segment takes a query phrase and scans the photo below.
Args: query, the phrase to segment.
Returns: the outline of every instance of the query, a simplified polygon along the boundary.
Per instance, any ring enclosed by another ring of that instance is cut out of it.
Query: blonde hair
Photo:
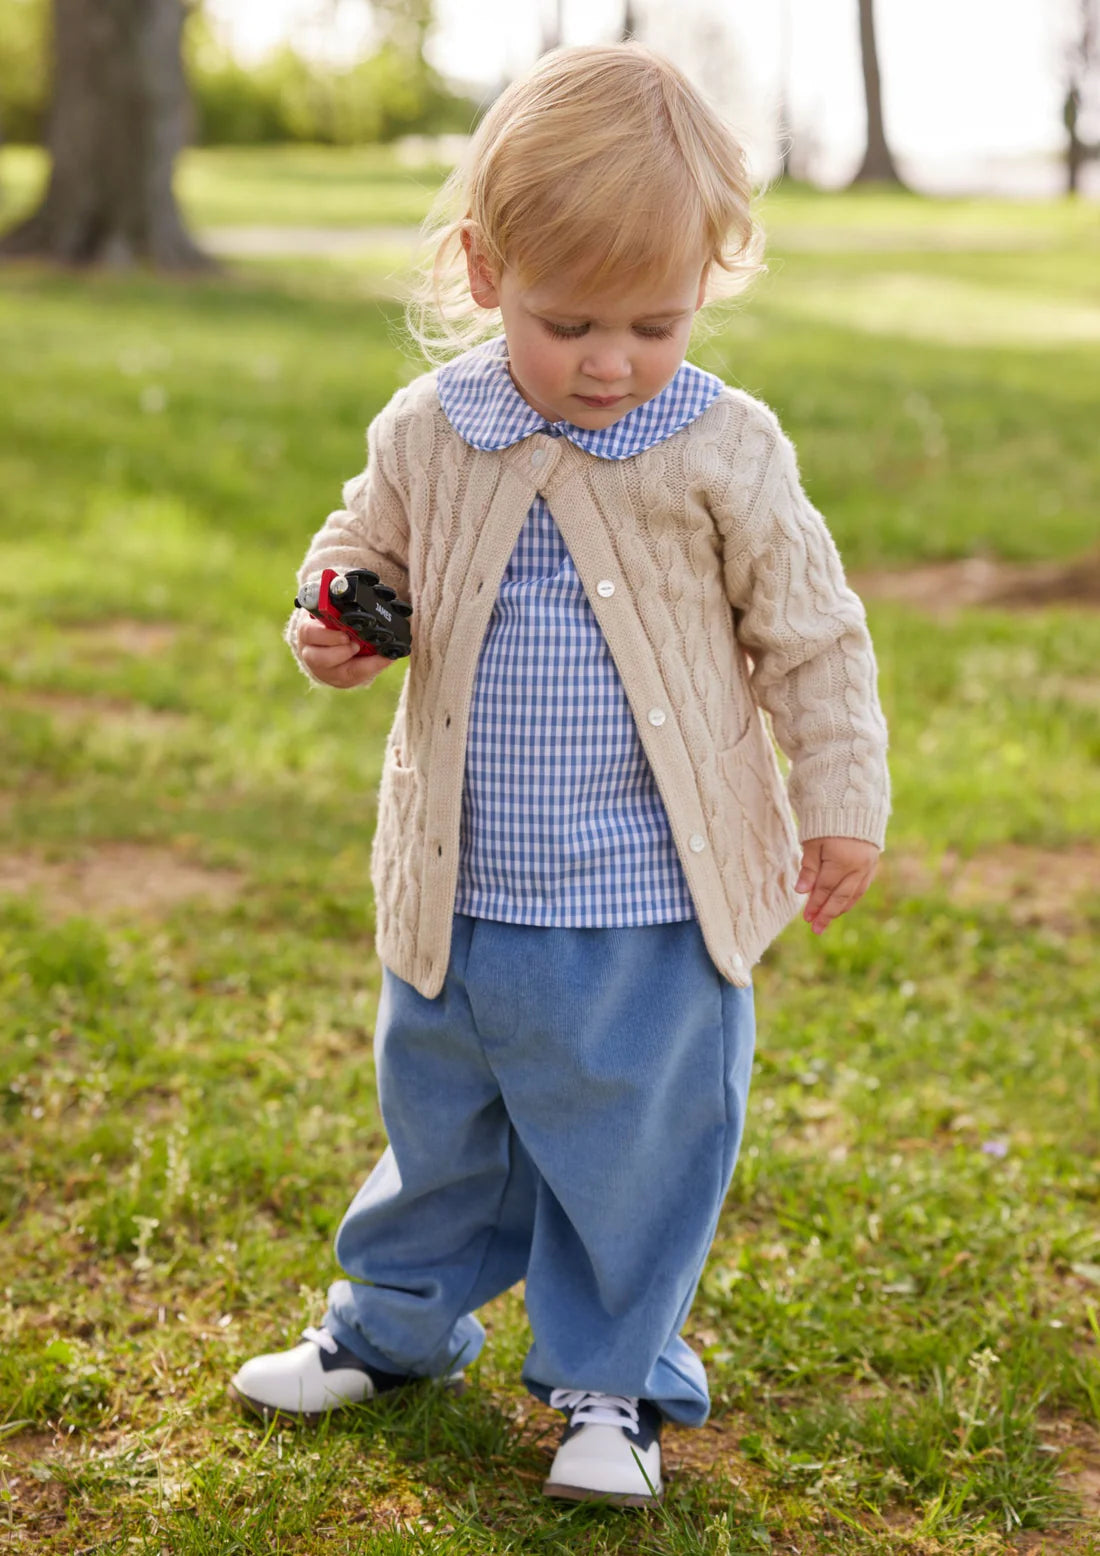
[[[529,288],[555,275],[573,278],[582,296],[615,279],[627,286],[644,278],[660,283],[697,255],[708,272],[708,295],[740,292],[761,269],[762,232],[751,210],[752,191],[743,149],[722,120],[674,65],[638,43],[558,49],[542,57],[532,71],[498,96],[471,139],[466,156],[445,184],[423,228],[425,255],[407,312],[409,329],[428,360],[438,361],[499,330],[498,315],[478,307],[469,294],[463,239],[472,243],[496,274],[510,267]]]

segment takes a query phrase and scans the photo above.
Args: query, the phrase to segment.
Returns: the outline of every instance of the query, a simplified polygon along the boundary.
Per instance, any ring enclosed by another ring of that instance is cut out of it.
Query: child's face
[[[508,267],[497,277],[468,249],[471,294],[482,307],[500,307],[507,342],[512,380],[526,401],[549,421],[564,420],[591,431],[606,428],[660,392],[671,380],[684,359],[695,311],[702,305],[705,288],[705,266],[693,259],[662,283],[642,282],[624,290],[611,286],[581,296],[566,282],[543,283],[527,289]]]

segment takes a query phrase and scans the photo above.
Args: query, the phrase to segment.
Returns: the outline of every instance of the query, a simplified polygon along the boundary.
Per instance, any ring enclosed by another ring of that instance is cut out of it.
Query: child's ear
[[[706,299],[707,288],[710,268],[710,261],[703,268],[700,281],[696,304],[695,305],[696,311],[702,307]]]
[[[498,280],[488,260],[479,247],[473,234],[464,229],[461,234],[461,241],[465,253],[470,291],[474,301],[482,308],[491,309],[499,307]]]

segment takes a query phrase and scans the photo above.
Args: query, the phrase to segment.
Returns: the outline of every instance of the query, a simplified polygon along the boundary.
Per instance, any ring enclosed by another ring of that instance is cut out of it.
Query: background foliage
[[[407,133],[434,134],[468,131],[476,116],[476,105],[450,87],[424,59],[421,50],[422,32],[398,6],[393,17],[383,7],[381,41],[374,53],[344,69],[326,68],[285,47],[250,69],[233,58],[199,7],[190,12],[185,31],[185,58],[195,117],[194,139],[200,144],[264,144],[300,141],[331,145],[383,144]],[[50,0],[0,0],[0,134],[10,143],[39,143],[44,137],[49,98]]]

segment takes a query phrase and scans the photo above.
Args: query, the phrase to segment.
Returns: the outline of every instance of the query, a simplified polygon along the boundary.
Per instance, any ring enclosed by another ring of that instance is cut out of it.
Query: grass
[[[793,925],[757,969],[760,1049],[743,1155],[687,1333],[707,1359],[716,1410],[706,1430],[670,1433],[671,1490],[663,1508],[637,1517],[539,1499],[555,1421],[515,1385],[527,1334],[518,1291],[487,1310],[490,1343],[461,1401],[423,1390],[305,1433],[265,1431],[233,1414],[223,1385],[241,1358],[286,1344],[322,1311],[338,1217],[382,1143],[369,1054],[379,983],[366,867],[382,748],[402,671],[354,702],[307,690],[277,639],[304,542],[363,459],[363,424],[410,370],[397,349],[398,315],[377,266],[264,260],[196,285],[11,270],[0,279],[1,626],[8,648],[0,668],[0,1223],[0,1527],[14,1551],[399,1553],[901,1553],[1099,1550],[1100,1378],[1100,1090],[1095,1055],[1100,902],[1070,889],[1096,854],[1100,617],[1092,610],[921,612],[869,602],[893,744],[896,816],[881,876],[863,905],[818,941]],[[1071,559],[1096,543],[1095,344],[1064,327],[1064,313],[1096,309],[1096,237],[1071,209],[778,193],[767,207],[773,272],[698,353],[777,407],[798,446],[805,478],[852,567],[905,567],[952,556]],[[209,158],[203,221],[342,220],[355,210],[361,167],[339,156]],[[1047,882],[1009,887],[992,867],[1022,847]],[[378,161],[374,175],[408,211],[423,197]],[[987,885],[967,897],[952,884],[956,856]]]

